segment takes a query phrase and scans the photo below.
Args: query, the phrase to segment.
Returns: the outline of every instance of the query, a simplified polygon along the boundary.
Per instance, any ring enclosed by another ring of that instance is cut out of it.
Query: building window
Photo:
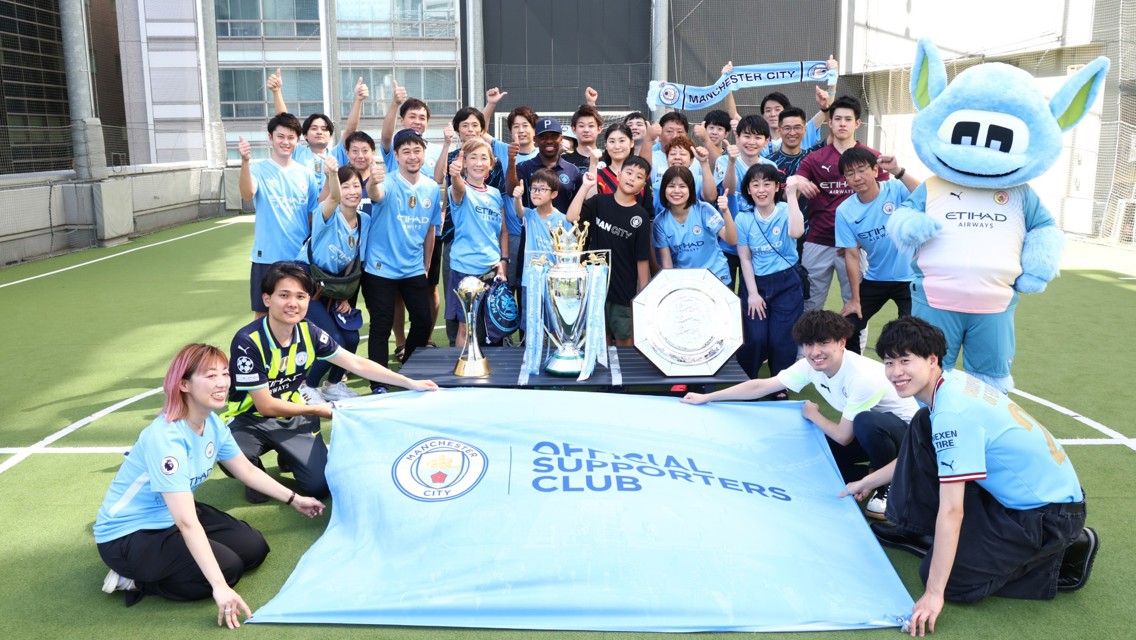
[[[320,21],[318,0],[215,0],[216,8],[217,37],[295,37],[306,38],[320,35]]]
[[[272,116],[272,100],[266,87],[267,75],[272,72],[263,68],[224,68],[219,70],[221,99],[221,118],[232,119],[246,118],[266,119]],[[309,114],[323,111],[323,91],[321,71],[317,69],[282,69],[283,96],[289,111],[302,120]]]
[[[399,84],[407,90],[409,96],[421,99],[427,103],[433,117],[448,118],[459,109],[457,71],[454,67],[444,68],[402,67],[392,70]],[[363,77],[370,91],[371,98],[364,102],[362,117],[383,117],[390,102],[393,90],[392,71],[391,67],[345,67],[340,70],[341,99],[339,116],[350,112],[354,98],[354,87],[359,77]]]
[[[457,27],[454,0],[336,0],[337,33],[339,37],[451,39],[456,38]]]
[[[33,0],[15,0],[0,3],[0,121],[0,174],[6,174],[71,169],[74,161],[71,139],[70,120],[58,3]]]

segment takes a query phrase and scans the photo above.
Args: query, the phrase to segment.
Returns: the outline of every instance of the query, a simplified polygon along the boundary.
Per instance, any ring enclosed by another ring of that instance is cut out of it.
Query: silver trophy
[[[581,348],[585,337],[585,316],[588,303],[589,275],[587,266],[589,262],[603,262],[604,258],[595,253],[589,254],[582,251],[588,230],[586,221],[582,229],[575,223],[569,231],[560,226],[552,230],[551,237],[553,249],[550,255],[552,263],[547,274],[544,316],[546,331],[556,348],[545,365],[545,372],[562,376],[576,376],[581,373],[584,363],[584,354]]]
[[[466,329],[465,343],[454,369],[454,375],[462,377],[484,377],[489,375],[491,371],[490,365],[480,350],[477,337],[476,325],[479,306],[485,294],[488,290],[488,286],[476,276],[467,276],[460,281],[458,287],[454,290],[461,305]]]

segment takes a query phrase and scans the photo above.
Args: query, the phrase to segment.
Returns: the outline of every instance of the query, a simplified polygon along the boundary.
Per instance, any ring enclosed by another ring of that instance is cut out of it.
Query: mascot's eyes
[[[1012,148],[1014,134],[1011,129],[995,125],[990,125],[987,135],[985,146],[995,150],[1007,152]]]
[[[1009,114],[978,110],[966,109],[949,113],[939,128],[939,139],[954,146],[973,147],[984,147],[994,151],[1006,153],[1025,153],[1029,145],[1029,130],[1024,121]]]
[[[950,143],[958,145],[975,145],[980,131],[980,123],[972,121],[956,123],[953,130]]]

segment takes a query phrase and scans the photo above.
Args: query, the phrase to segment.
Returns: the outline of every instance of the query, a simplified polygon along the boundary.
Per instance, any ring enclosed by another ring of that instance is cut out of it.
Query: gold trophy
[[[489,375],[491,371],[490,365],[480,350],[477,337],[476,325],[479,307],[488,287],[482,280],[475,276],[467,276],[460,281],[458,287],[454,290],[461,305],[466,329],[466,336],[465,343],[454,370],[454,375],[462,377],[484,377]]]

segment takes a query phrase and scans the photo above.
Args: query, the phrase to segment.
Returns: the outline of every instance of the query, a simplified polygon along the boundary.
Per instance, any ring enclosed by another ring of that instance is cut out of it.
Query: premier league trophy
[[[465,343],[454,370],[454,375],[462,377],[484,377],[489,375],[491,370],[489,363],[480,351],[477,337],[476,326],[479,306],[485,294],[488,290],[488,286],[476,276],[467,276],[460,281],[458,287],[454,290],[461,305],[466,329]]]
[[[526,359],[531,374],[536,372],[543,347],[543,337],[546,333],[555,348],[543,369],[549,373],[561,376],[577,376],[582,380],[589,376],[597,359],[606,364],[606,351],[604,347],[604,306],[607,290],[608,266],[606,257],[599,253],[585,253],[583,249],[588,230],[588,222],[582,228],[575,224],[569,229],[558,227],[551,229],[552,251],[533,259],[525,273],[526,305],[529,310],[526,327],[527,345]]]

